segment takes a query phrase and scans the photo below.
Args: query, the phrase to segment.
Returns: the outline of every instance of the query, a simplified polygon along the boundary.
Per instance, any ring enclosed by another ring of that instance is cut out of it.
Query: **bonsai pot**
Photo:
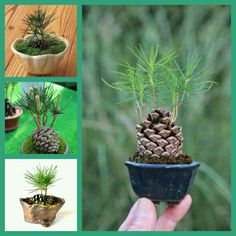
[[[50,74],[57,70],[61,61],[61,60],[69,47],[69,41],[66,39],[62,37],[56,37],[65,43],[66,47],[63,51],[57,54],[48,54],[33,56],[28,55],[20,52],[15,49],[15,45],[21,41],[25,40],[25,39],[30,36],[26,36],[24,39],[20,38],[16,39],[11,45],[11,49],[20,61],[25,70],[29,72],[30,73],[40,75]]]
[[[20,198],[20,202],[22,206],[23,210],[24,216],[25,221],[31,223],[40,224],[46,227],[49,227],[52,223],[56,217],[57,212],[60,210],[63,205],[64,205],[65,201],[63,198],[59,198],[54,196],[49,196],[54,199],[56,203],[51,205],[47,204],[44,205],[42,204],[31,203],[31,198]]]
[[[153,204],[158,204],[161,202],[166,202],[169,204],[178,204],[185,196],[189,191],[195,177],[198,168],[200,164],[196,162],[192,162],[191,164],[148,164],[126,161],[125,164],[128,168],[132,187],[135,193],[140,197],[145,197],[149,199],[155,203]]]
[[[5,117],[5,132],[9,132],[15,130],[18,126],[20,117],[23,113],[23,111],[20,107],[16,107],[16,114],[12,116],[9,116]]]

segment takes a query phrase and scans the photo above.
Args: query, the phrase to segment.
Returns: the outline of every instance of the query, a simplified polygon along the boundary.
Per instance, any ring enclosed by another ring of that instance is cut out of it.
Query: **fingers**
[[[191,205],[192,201],[192,199],[190,195],[187,195],[180,203],[180,204],[173,206],[168,206],[164,211],[157,221],[155,229],[157,231],[173,231],[175,228],[177,224],[184,216],[187,212]]]
[[[123,223],[121,225],[119,229],[119,231],[123,231],[127,230],[127,229],[132,222],[134,217],[134,213],[135,213],[137,207],[138,201],[136,201],[136,202],[132,207],[127,217]]]
[[[140,198],[135,204],[130,211],[128,216],[122,225],[120,226],[119,230],[122,231],[153,231],[155,228],[157,216],[156,217],[156,212],[155,205],[149,200],[145,198]]]
[[[191,196],[187,195],[180,203],[179,205],[172,206],[168,206],[158,220],[157,219],[156,211],[155,206],[151,201],[145,198],[139,199],[133,206],[130,211],[128,216],[119,229],[121,231],[155,231],[153,230],[160,231],[173,231],[178,223],[184,216],[187,212],[191,205],[192,201]]]

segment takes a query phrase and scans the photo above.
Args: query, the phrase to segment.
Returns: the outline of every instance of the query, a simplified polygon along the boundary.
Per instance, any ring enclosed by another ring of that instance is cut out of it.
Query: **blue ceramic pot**
[[[125,164],[128,168],[131,182],[134,192],[140,197],[145,197],[151,200],[156,204],[162,202],[166,202],[169,204],[178,204],[184,197],[189,191],[192,184],[198,168],[200,164],[196,162],[192,162],[191,164],[148,164],[126,161]]]

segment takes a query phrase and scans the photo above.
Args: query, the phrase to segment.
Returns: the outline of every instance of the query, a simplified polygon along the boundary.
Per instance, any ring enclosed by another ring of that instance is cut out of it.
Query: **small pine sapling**
[[[50,14],[47,13],[47,10],[38,9],[32,13],[28,13],[22,21],[26,27],[22,31],[28,35],[26,39],[20,42],[16,46],[16,50],[20,52],[25,54],[32,55],[52,54],[56,54],[64,50],[66,47],[65,43],[51,33],[52,29],[49,27],[53,21],[57,20],[56,16],[56,9]]]
[[[64,108],[60,108],[61,93],[53,89],[53,85],[45,85],[42,87],[33,87],[28,90],[30,91],[23,91],[21,95],[19,96],[18,101],[18,105],[24,109],[29,111],[37,127],[32,136],[32,142],[34,146],[39,152],[52,154],[53,153],[58,153],[60,145],[60,137],[53,128],[53,126],[58,116],[62,114],[66,106]],[[49,116],[51,116],[51,123],[49,117]]]
[[[27,183],[29,183],[34,188],[29,192],[33,193],[32,192],[40,191],[40,194],[38,194],[34,195],[31,199],[31,203],[34,204],[44,204],[42,205],[50,204],[54,204],[53,200],[48,194],[48,188],[52,186],[59,179],[56,179],[57,171],[57,166],[52,165],[49,167],[38,165],[36,168],[35,172],[33,172],[27,171],[24,176]]]
[[[176,124],[179,109],[189,96],[195,93],[204,93],[210,90],[215,82],[203,79],[210,73],[204,69],[197,70],[201,59],[190,55],[185,66],[181,67],[177,61],[178,56],[175,51],[170,51],[160,58],[158,55],[158,47],[152,46],[148,55],[143,51],[142,45],[130,50],[136,60],[135,65],[130,65],[129,63],[121,64],[122,71],[116,72],[119,80],[111,84],[103,80],[108,86],[119,91],[123,97],[122,102],[130,102],[135,105],[135,110],[141,120],[136,126],[137,136],[137,152],[129,159],[132,161],[146,163],[160,163],[165,164],[188,163],[192,162],[191,157],[183,154],[183,139],[182,127]],[[169,108],[159,108],[163,106]]]

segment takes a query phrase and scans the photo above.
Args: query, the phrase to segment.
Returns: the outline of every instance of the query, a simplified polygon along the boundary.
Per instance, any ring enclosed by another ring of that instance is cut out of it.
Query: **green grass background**
[[[191,192],[193,203],[191,209],[185,218],[178,226],[178,230],[231,230],[231,170],[230,166],[231,146],[231,78],[230,70],[231,62],[231,33],[230,6],[202,5],[189,6],[83,6],[83,133],[83,230],[116,230],[127,215],[130,208],[137,198],[131,188],[127,170],[123,163],[136,149],[135,131],[136,115],[133,108],[130,104],[118,104],[119,96],[115,91],[107,87],[101,80],[102,77],[109,82],[115,81],[115,75],[111,72],[119,69],[118,63],[133,60],[127,48],[137,46],[140,42],[146,50],[152,43],[159,44],[161,53],[170,48],[174,48],[180,56],[177,61],[182,65],[186,62],[188,52],[195,53],[202,57],[201,66],[205,66],[213,72],[209,78],[219,83],[205,96],[192,96],[181,110],[178,121],[183,127],[185,139],[184,150],[201,164]],[[159,212],[163,211],[164,205],[159,206]]]
[[[69,147],[69,154],[78,154],[77,134],[78,136],[77,127],[77,98],[76,91],[71,90],[56,84],[54,84],[54,89],[61,92],[61,109],[67,105],[63,115],[58,115],[53,127],[60,136],[68,143]],[[20,119],[19,127],[15,131],[11,132],[5,134],[5,154],[20,154],[20,148],[25,139],[32,134],[36,127],[32,117],[29,111],[24,110],[22,115]],[[14,92],[12,102],[16,101],[17,97],[20,93],[22,89],[21,88],[21,83],[18,83]]]

